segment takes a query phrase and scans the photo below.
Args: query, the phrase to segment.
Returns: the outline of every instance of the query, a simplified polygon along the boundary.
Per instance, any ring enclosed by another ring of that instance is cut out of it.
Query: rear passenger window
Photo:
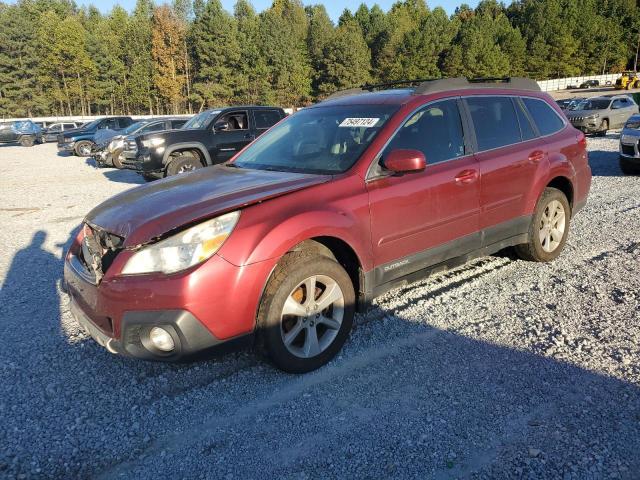
[[[521,135],[518,121],[513,103],[510,97],[470,97],[466,99],[471,115],[473,122],[479,149],[481,151],[488,150],[505,146],[515,144],[521,141]]]
[[[255,110],[254,113],[255,120],[257,129],[268,129],[276,123],[281,119],[280,112],[276,110]]]
[[[396,149],[410,149],[423,151],[428,164],[433,164],[465,155],[464,136],[458,106],[456,100],[444,100],[430,105],[412,115],[404,124],[396,134],[384,151],[389,152]]]
[[[526,107],[534,121],[541,135],[548,135],[556,132],[560,130],[564,127],[564,123],[555,110],[542,100],[527,98],[523,98],[523,101]]]
[[[514,100],[514,106],[515,106],[522,137],[522,140],[525,141],[532,139],[536,137],[536,135],[529,119],[525,113],[521,104],[516,100]]]

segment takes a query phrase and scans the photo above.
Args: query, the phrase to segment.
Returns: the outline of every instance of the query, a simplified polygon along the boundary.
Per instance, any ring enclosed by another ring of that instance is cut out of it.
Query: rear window
[[[176,129],[180,129],[187,121],[187,119],[183,119],[185,120],[172,120],[171,123],[171,128]]]
[[[281,118],[280,112],[276,110],[255,110],[254,113],[255,120],[257,129],[265,129],[269,128],[279,121]]]
[[[541,135],[550,135],[560,130],[564,127],[564,123],[555,110],[544,101],[542,100],[528,98],[524,98],[523,101],[526,107],[534,121]]]
[[[479,151],[488,150],[498,148],[504,146],[515,144],[521,141],[521,135],[517,117],[511,97],[470,97],[466,99],[474,125]]]

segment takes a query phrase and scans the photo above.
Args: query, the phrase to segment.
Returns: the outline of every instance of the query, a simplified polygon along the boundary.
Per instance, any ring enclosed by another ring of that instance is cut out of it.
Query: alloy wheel
[[[317,356],[329,347],[335,339],[341,327],[344,316],[345,301],[343,292],[335,280],[325,275],[315,275],[305,279],[294,288],[287,298],[283,307],[281,317],[281,333],[283,342],[288,351],[299,358],[311,358]]]
[[[564,236],[566,225],[566,215],[564,207],[558,200],[552,200],[546,207],[542,215],[540,222],[539,237],[542,248],[545,252],[550,253],[556,250],[561,243]]]

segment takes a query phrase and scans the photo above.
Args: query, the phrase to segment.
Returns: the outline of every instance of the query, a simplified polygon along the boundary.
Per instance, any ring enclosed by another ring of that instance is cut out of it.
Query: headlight
[[[640,119],[636,119],[634,120],[630,120],[626,123],[624,128],[635,129],[640,129]]]
[[[589,116],[588,115],[587,119],[595,119],[599,118],[600,115],[598,114],[594,114]]]
[[[126,275],[159,272],[168,274],[183,270],[206,260],[218,251],[233,230],[238,220],[240,212],[234,211],[199,224],[157,243],[144,247],[133,255],[127,262],[121,273]]]
[[[165,139],[160,137],[152,137],[154,138],[147,139],[142,141],[143,146],[147,148],[154,147],[161,145],[165,142]]]
[[[124,140],[122,139],[115,139],[111,141],[108,146],[108,150],[112,151],[123,147],[124,143]]]

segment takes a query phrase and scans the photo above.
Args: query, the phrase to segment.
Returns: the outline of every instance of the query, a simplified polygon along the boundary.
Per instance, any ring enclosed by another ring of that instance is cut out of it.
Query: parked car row
[[[134,170],[149,181],[190,171],[225,162],[261,134],[285,117],[284,109],[276,107],[254,106],[239,106],[204,111],[190,118],[167,118],[141,121],[129,124],[126,128],[120,128],[123,123],[128,123],[128,117],[106,118],[77,131],[71,131],[59,137],[58,145],[59,151],[67,151],[86,156],[91,154],[99,166],[108,166]]]
[[[64,281],[73,314],[98,343],[111,352],[151,360],[175,361],[227,343],[253,340],[281,370],[307,373],[334,358],[350,334],[355,313],[385,291],[511,246],[521,258],[545,263],[561,255],[573,217],[586,203],[591,181],[584,133],[573,128],[555,102],[533,80],[510,78],[486,81],[451,79],[408,83],[407,89],[388,86],[342,92],[284,119],[282,110],[271,107],[239,107],[201,112],[180,129],[126,136],[123,164],[145,175],[168,176],[191,169],[199,170],[125,191],[90,211],[65,258]],[[200,167],[228,160],[209,169]]]

